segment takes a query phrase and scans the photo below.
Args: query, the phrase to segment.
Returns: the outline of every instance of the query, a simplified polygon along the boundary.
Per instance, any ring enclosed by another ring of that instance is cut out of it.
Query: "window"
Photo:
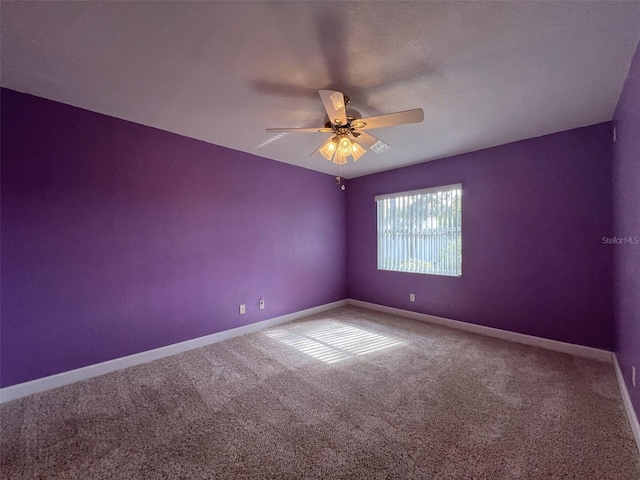
[[[461,226],[462,184],[445,186],[378,196],[374,197],[377,203],[378,269],[384,270],[454,276],[461,276],[462,256],[462,231]]]

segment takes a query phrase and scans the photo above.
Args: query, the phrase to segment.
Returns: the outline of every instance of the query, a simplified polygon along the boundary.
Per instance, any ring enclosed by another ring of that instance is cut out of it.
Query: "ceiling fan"
[[[323,128],[268,128],[267,132],[331,133],[332,135],[317,149],[324,158],[337,164],[347,164],[347,157],[352,156],[355,162],[369,149],[377,153],[381,153],[389,149],[390,145],[369,134],[365,130],[422,122],[424,118],[424,112],[421,108],[365,118],[361,118],[361,114],[356,110],[347,107],[351,99],[340,92],[329,90],[318,90],[328,117]]]

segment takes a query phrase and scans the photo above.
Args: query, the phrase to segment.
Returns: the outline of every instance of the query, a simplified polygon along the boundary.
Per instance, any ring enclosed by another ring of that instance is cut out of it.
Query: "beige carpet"
[[[640,459],[623,408],[611,365],[465,333],[353,307],[345,307],[288,324],[1,405],[1,478],[148,479],[253,478],[296,479],[308,478],[403,479],[640,479]]]

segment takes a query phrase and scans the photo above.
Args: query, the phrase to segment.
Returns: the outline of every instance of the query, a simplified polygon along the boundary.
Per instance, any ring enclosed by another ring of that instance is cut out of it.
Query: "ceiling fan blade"
[[[381,115],[377,116],[353,120],[352,125],[358,129],[363,130],[387,127],[415,123],[421,123],[424,119],[424,113],[422,109],[416,109]]]
[[[355,138],[355,141],[360,144],[379,154],[384,152],[390,149],[391,147],[390,145],[371,135],[365,132],[357,132],[361,134]]]
[[[292,132],[303,133],[318,133],[316,132],[325,133],[331,133],[333,130],[329,128],[320,127],[316,128],[269,128],[265,130],[268,132],[289,132],[294,133]]]
[[[339,125],[344,125],[347,123],[346,114],[346,109],[344,95],[340,92],[328,90],[318,90],[328,116],[331,123]]]

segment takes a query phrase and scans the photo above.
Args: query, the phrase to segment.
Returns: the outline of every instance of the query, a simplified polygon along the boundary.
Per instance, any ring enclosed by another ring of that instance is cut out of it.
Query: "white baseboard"
[[[618,383],[624,406],[639,453],[640,453],[640,425],[635,411],[621,370],[616,355],[613,353],[613,363]]]
[[[610,363],[612,359],[612,352],[595,348],[562,342],[494,328],[435,316],[371,303],[349,298],[348,303],[352,305],[392,314],[430,323],[506,340],[514,342],[560,352]]]
[[[347,305],[347,300],[341,300],[247,325],[182,342],[84,367],[11,386],[0,389],[0,404],[26,396],[91,378],[118,370],[141,364],[229,339],[235,337],[292,321],[304,317]]]

